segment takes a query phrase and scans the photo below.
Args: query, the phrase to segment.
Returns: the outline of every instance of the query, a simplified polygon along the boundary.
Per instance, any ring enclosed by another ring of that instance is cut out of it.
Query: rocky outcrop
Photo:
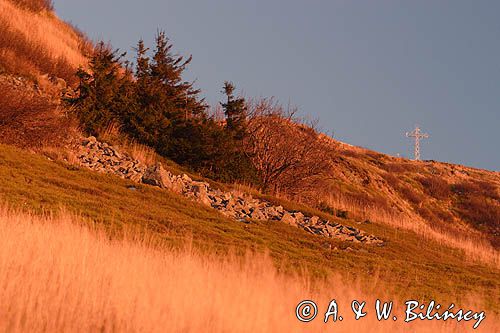
[[[79,164],[95,171],[113,174],[134,181],[169,190],[182,195],[219,211],[226,216],[248,224],[253,220],[279,221],[294,227],[298,227],[312,234],[356,243],[377,244],[383,244],[382,240],[350,226],[346,226],[315,216],[310,216],[298,211],[289,211],[280,206],[276,206],[266,201],[254,198],[250,195],[246,194],[241,195],[230,191],[226,192],[211,187],[209,183],[192,180],[187,174],[175,175],[164,169],[160,163],[150,166],[146,166],[126,154],[121,153],[108,144],[97,141],[93,136],[83,140],[78,148],[77,155]]]

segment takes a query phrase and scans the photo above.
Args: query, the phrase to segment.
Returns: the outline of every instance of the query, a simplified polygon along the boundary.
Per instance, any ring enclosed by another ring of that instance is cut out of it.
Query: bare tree
[[[264,190],[279,191],[291,194],[296,194],[308,187],[314,186],[313,179],[327,171],[330,164],[329,154],[331,149],[326,150],[313,122],[307,124],[295,117],[297,109],[289,106],[284,107],[271,98],[250,102],[248,107],[249,113],[245,146],[255,167],[260,175]]]

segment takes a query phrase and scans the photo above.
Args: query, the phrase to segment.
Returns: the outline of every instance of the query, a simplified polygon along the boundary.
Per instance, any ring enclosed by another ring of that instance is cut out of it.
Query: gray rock
[[[300,212],[295,212],[292,214],[293,216],[299,223],[303,221],[304,219],[304,214]]]
[[[286,212],[285,212],[281,219],[281,221],[292,226],[297,226],[297,222],[296,220],[290,213]]]
[[[182,180],[189,183],[193,181],[192,180],[187,174],[182,174],[181,179],[182,177]]]
[[[142,177],[142,182],[146,184],[163,188],[169,188],[171,183],[171,179],[170,179],[168,171],[167,171],[162,167],[161,163],[157,163],[157,164],[146,169],[145,173]]]
[[[208,184],[203,182],[193,182],[193,184],[191,187],[191,189],[193,193],[196,200],[206,205],[211,205],[212,201],[209,197],[208,194],[207,187],[208,189]]]

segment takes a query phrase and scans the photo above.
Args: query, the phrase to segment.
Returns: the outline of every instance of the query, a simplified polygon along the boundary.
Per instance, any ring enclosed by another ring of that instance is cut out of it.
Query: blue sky
[[[232,80],[246,97],[274,96],[286,104],[290,102],[298,107],[302,115],[319,119],[321,128],[343,141],[393,155],[411,156],[411,141],[403,135],[417,123],[432,136],[422,144],[422,158],[438,160],[500,171],[500,36],[500,1],[346,1],[213,0],[209,1],[179,0],[123,0],[119,1],[93,0],[55,0],[55,8],[60,17],[75,24],[93,39],[109,41],[116,47],[129,53],[140,37],[151,43],[157,29],[164,29],[179,53],[194,55],[186,78],[194,79],[211,105],[222,98],[220,91],[224,80]]]

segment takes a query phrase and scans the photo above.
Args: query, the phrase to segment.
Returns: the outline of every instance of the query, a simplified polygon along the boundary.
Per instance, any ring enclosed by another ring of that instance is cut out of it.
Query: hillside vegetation
[[[0,0],[0,72],[33,77],[36,81],[43,73],[65,79],[69,82],[74,81],[74,73],[78,66],[86,64],[86,60],[83,51],[88,51],[90,46],[84,37],[68,24],[59,20],[51,9],[51,5],[49,1],[20,0]]]
[[[328,177],[320,177],[319,181],[324,186],[318,186],[313,201],[310,193],[304,193],[305,198],[326,209],[330,207],[348,211],[359,219],[366,219],[415,230],[422,227],[424,232],[434,232],[458,238],[462,237],[469,238],[476,243],[481,243],[481,239],[487,239],[493,248],[498,249],[500,245],[500,173],[433,161],[415,162],[400,158],[396,158],[359,148],[352,147],[331,140],[338,153],[332,160],[332,166],[328,173]]]
[[[38,213],[57,212],[62,208],[104,226],[113,234],[120,234],[129,227],[149,230],[162,240],[179,249],[188,240],[197,248],[208,253],[228,253],[232,251],[243,255],[248,249],[259,252],[268,251],[279,268],[287,273],[304,271],[320,280],[335,273],[343,277],[346,283],[354,279],[361,282],[365,288],[390,291],[395,295],[424,299],[433,298],[445,301],[463,300],[468,293],[489,294],[487,306],[497,310],[499,296],[498,268],[472,261],[459,251],[414,233],[376,224],[358,224],[352,220],[342,220],[343,224],[355,226],[386,240],[386,246],[382,247],[357,245],[311,235],[283,223],[255,221],[247,224],[226,218],[214,210],[197,204],[171,192],[76,168],[68,164],[51,161],[44,157],[6,146],[0,146],[0,200],[9,205]],[[325,215],[311,211],[334,221],[336,217]],[[293,209],[295,204],[282,202],[288,208]],[[448,276],[444,284],[443,276]]]
[[[417,162],[389,156],[345,144],[323,134],[311,123],[299,118],[296,108],[286,107],[271,98],[254,99],[241,97],[232,82],[221,84],[223,96],[218,106],[208,107],[195,86],[182,77],[193,57],[177,55],[165,32],[158,32],[151,49],[139,40],[133,65],[104,42],[93,46],[79,31],[57,18],[49,0],[0,0],[0,201],[0,219],[10,245],[0,246],[0,257],[11,266],[0,278],[9,279],[21,266],[45,276],[63,276],[78,296],[86,284],[92,288],[85,302],[84,324],[110,330],[108,318],[115,318],[117,327],[128,329],[126,315],[147,330],[153,319],[162,322],[169,313],[179,317],[179,329],[198,329],[186,325],[186,319],[156,297],[154,288],[174,297],[189,292],[189,281],[180,283],[194,270],[193,282],[200,297],[212,297],[216,291],[200,292],[197,279],[205,279],[224,291],[222,281],[234,289],[239,278],[247,283],[241,298],[249,299],[245,306],[264,304],[264,308],[277,310],[256,323],[281,331],[275,320],[294,302],[304,284],[291,276],[309,281],[313,291],[331,287],[332,279],[351,291],[353,286],[372,297],[391,297],[467,305],[471,298],[480,298],[478,305],[496,314],[500,311],[500,173],[433,161]],[[70,147],[83,135],[95,135],[100,140],[123,148],[149,165],[160,160],[172,173],[187,172],[194,179],[206,180],[215,188],[243,191],[276,204],[360,229],[385,241],[383,246],[372,246],[319,237],[281,223],[270,221],[239,222],[169,191],[94,172],[76,166]],[[24,291],[21,279],[0,285],[15,316],[6,329],[29,329],[33,322],[21,320],[29,302],[44,302],[44,297],[65,298],[65,294],[58,288],[37,294],[41,299],[29,299],[29,290],[43,290],[43,283],[27,277]],[[58,235],[52,221],[77,220],[101,230],[96,234],[70,225]],[[233,326],[207,307],[220,303],[203,303],[204,316],[214,319],[211,330]],[[109,276],[107,283],[117,290],[116,294],[99,294],[99,276]],[[62,310],[55,303],[46,309],[35,307],[38,324],[52,311]],[[244,257],[252,265],[264,264],[263,271],[234,264]],[[87,257],[96,268],[96,277],[91,276],[88,267],[76,265]],[[57,328],[70,328],[75,317],[67,313]],[[157,281],[171,278],[182,287],[177,291]],[[145,307],[142,295],[149,295],[158,307]],[[141,309],[131,309],[128,297],[137,297]],[[19,242],[26,250],[13,256],[13,245]],[[126,238],[132,233],[132,239],[147,237],[149,246]],[[124,312],[117,314],[111,306],[124,305]],[[52,257],[56,248],[67,254],[63,257]],[[268,295],[284,298],[282,307]],[[290,295],[284,296],[283,283],[291,287]],[[13,297],[14,290],[21,290],[18,304]],[[241,323],[242,330],[253,328],[252,323]],[[183,252],[188,244],[196,255]],[[131,257],[130,266],[125,266],[123,257]],[[44,254],[34,261],[32,251]],[[175,276],[167,272],[186,268]],[[272,265],[261,257],[267,252]],[[228,265],[219,263],[226,258],[232,258]],[[134,288],[132,296],[122,290]],[[233,296],[228,291],[221,302]],[[95,308],[105,308],[98,316]],[[33,225],[19,222],[22,217]],[[104,254],[92,250],[96,245]],[[201,258],[210,258],[206,266]],[[40,232],[38,237],[29,227]]]
[[[393,299],[386,291],[369,294],[360,291],[352,280],[347,285],[332,277],[314,288],[304,279],[279,273],[267,256],[250,254],[243,257],[207,256],[189,248],[176,251],[167,251],[159,244],[152,244],[148,237],[130,233],[123,238],[110,240],[102,230],[82,226],[82,222],[67,213],[56,218],[52,217],[41,218],[26,214],[0,209],[0,233],[4,237],[0,245],[1,274],[0,279],[0,331],[11,332],[41,331],[52,332],[72,331],[189,332],[354,332],[432,332],[471,331],[475,321],[446,323],[442,321],[403,323],[405,305],[395,301],[394,312],[401,319],[378,322],[373,315],[356,322],[349,313],[351,299],[366,300],[371,308],[376,298]],[[341,313],[345,319],[341,322],[324,324],[320,315],[313,323],[303,324],[294,317],[294,309],[302,299],[314,299],[322,312],[333,297],[338,302]],[[487,312],[486,319],[480,323],[477,332],[496,332],[499,328],[497,315]],[[466,302],[469,310],[481,311],[484,307],[477,298]]]
[[[200,91],[182,79],[182,75],[191,59],[176,55],[165,33],[159,32],[151,55],[142,41],[138,41],[135,69],[127,65],[123,74],[121,56],[100,43],[89,61],[89,71],[81,70],[77,74],[80,80],[74,98],[66,99],[86,132],[102,137],[108,127],[115,127],[121,135],[153,148],[158,154],[205,176],[219,181],[245,183],[265,193],[303,202],[336,215],[346,217],[350,214],[362,222],[366,220],[392,224],[428,235],[438,239],[447,239],[451,245],[467,250],[476,245],[488,248],[490,252],[497,252],[500,242],[500,174],[436,162],[423,163],[394,158],[359,148],[350,149],[316,130],[312,124],[303,122],[296,117],[296,109],[284,107],[273,99],[248,100],[235,94],[235,86],[229,82],[224,83],[223,90],[226,100],[220,102],[220,110],[224,115],[222,119],[216,117],[198,96]]]
[[[79,66],[86,66],[87,61],[85,54],[92,51],[92,46],[85,36],[70,25],[60,20],[53,11],[52,1],[47,0],[0,0],[0,92],[0,142],[38,150],[46,146],[63,146],[77,131],[77,123],[66,117],[66,110],[60,107],[60,96],[77,81],[74,74]]]

